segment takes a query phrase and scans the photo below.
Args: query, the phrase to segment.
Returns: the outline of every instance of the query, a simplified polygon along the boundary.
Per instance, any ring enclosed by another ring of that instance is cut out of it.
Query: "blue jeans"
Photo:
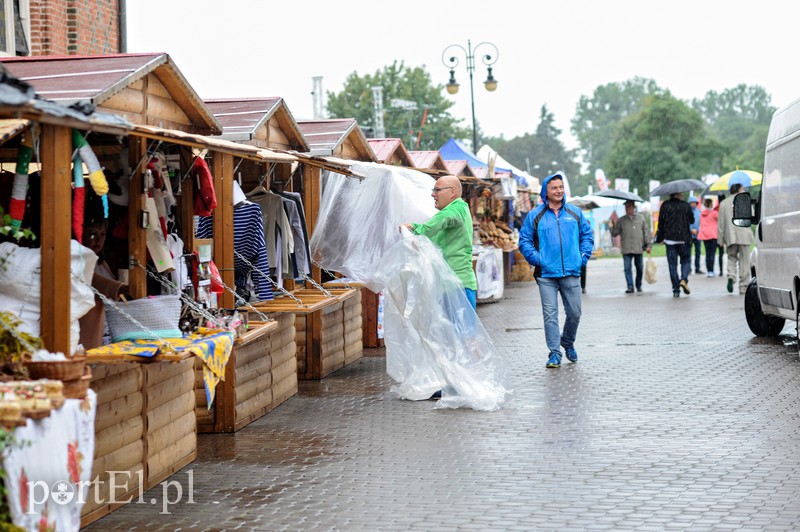
[[[698,239],[693,237],[692,241],[692,245],[694,248],[695,257],[694,264],[695,273],[700,272],[701,258],[701,243]]]
[[[546,343],[550,353],[556,353],[560,355],[562,346],[566,348],[573,347],[581,315],[581,297],[580,278],[575,276],[556,278],[545,278],[541,277],[537,279],[542,307]],[[558,320],[558,295],[560,291],[566,317],[562,333],[560,332]]]
[[[685,243],[681,244],[666,244],[666,253],[673,293],[680,292],[680,281],[684,280],[688,282],[688,277],[691,271],[691,243]],[[681,273],[678,277],[677,266],[679,256],[680,257]]]
[[[624,267],[624,271],[628,289],[634,289],[634,282],[632,272],[632,261],[636,270],[635,288],[640,290],[642,286],[643,270],[643,259],[642,254],[623,254]]]
[[[476,294],[476,290],[465,288],[465,293],[467,298],[474,310],[478,309],[477,308]]]

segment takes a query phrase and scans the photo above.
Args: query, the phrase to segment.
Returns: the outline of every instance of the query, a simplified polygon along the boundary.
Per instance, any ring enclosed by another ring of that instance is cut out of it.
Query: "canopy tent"
[[[488,162],[482,160],[470,151],[459,141],[451,137],[442,147],[439,151],[441,156],[445,161],[452,160],[466,160],[472,168],[489,168]],[[508,167],[503,167],[496,165],[494,171],[511,174],[521,186],[528,187],[528,181],[521,175]]]
[[[481,159],[484,159],[488,162],[493,156],[495,159],[495,165],[497,169],[508,168],[517,182],[522,186],[530,188],[534,192],[538,192],[540,188],[539,179],[521,170],[504,159],[498,152],[488,145],[485,145],[478,150],[477,156]]]

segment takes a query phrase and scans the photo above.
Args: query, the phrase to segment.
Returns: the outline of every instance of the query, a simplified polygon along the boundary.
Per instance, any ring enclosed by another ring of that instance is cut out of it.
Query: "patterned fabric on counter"
[[[80,530],[80,515],[84,502],[95,496],[89,489],[98,489],[96,485],[90,484],[95,446],[95,420],[97,396],[90,388],[85,399],[66,399],[62,407],[51,411],[49,416],[40,420],[27,419],[27,424],[11,431],[17,444],[9,446],[5,451],[3,466],[6,472],[5,485],[7,492],[7,500],[14,525],[30,531],[42,530],[75,531]]]
[[[187,335],[182,338],[169,339],[168,344],[177,352],[188,350],[204,362],[203,371],[207,402],[209,409],[213,404],[216,385],[223,379],[226,365],[230,357],[234,342],[234,334],[231,332],[200,328],[195,332]],[[87,355],[91,357],[93,353],[107,355],[132,355],[150,358],[159,354],[162,348],[162,344],[152,340],[136,340],[113,343],[96,349],[87,351]]]

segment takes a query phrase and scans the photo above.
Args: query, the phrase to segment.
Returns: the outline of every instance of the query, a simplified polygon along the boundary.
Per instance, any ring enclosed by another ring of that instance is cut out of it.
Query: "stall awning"
[[[256,147],[249,145],[230,141],[217,137],[187,133],[182,131],[143,125],[133,125],[131,134],[150,139],[193,147],[228,153],[238,157],[246,158],[260,162],[287,163],[299,162],[326,169],[348,176],[363,177],[353,173],[350,168],[352,161],[340,159],[334,157],[318,156],[292,151],[287,151]]]
[[[200,148],[207,148],[213,151],[218,151],[263,162],[277,162],[290,163],[298,161],[298,157],[289,153],[255,147],[226,140],[216,137],[212,137],[188,133],[182,131],[143,125],[135,125],[130,133],[143,137],[166,142]]]

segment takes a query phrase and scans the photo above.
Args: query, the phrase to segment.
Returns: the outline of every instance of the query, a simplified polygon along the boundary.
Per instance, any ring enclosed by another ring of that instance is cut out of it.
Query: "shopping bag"
[[[649,256],[646,262],[645,270],[645,274],[644,276],[647,283],[652,284],[656,282],[657,267],[655,262],[652,258],[652,256]]]

